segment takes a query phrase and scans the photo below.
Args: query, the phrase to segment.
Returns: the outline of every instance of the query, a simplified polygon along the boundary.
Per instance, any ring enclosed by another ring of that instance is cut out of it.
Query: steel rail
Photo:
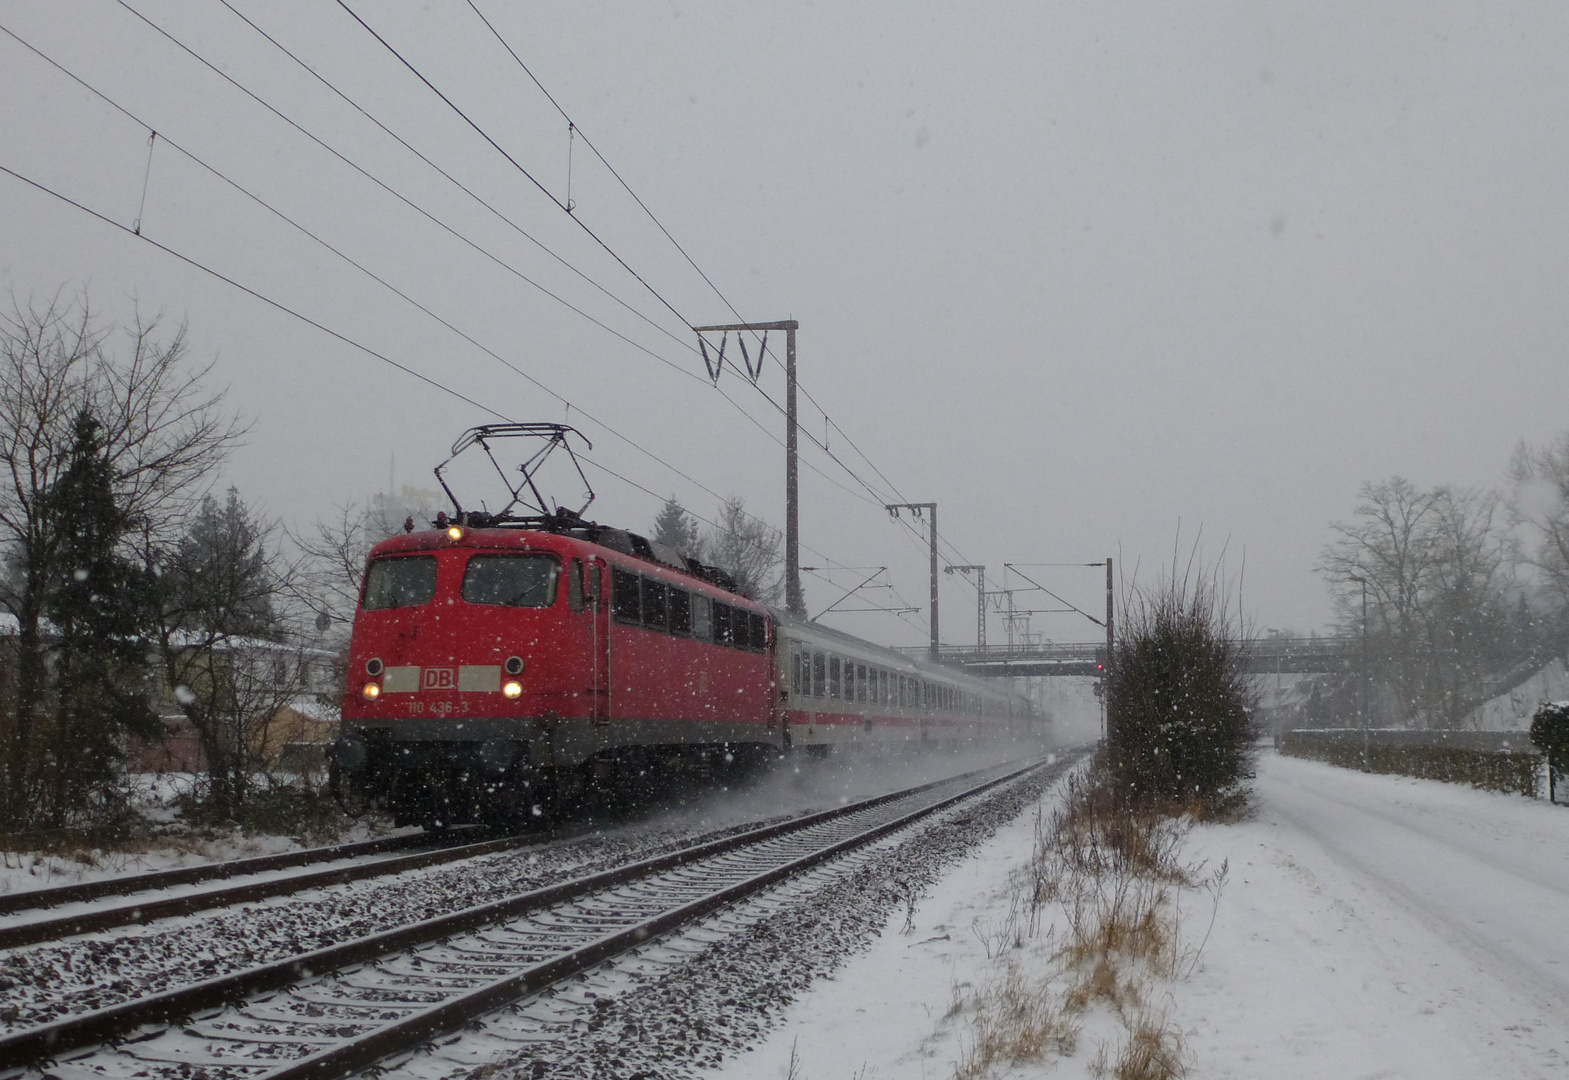
[[[503,838],[462,845],[450,845],[428,851],[320,871],[278,877],[174,897],[137,901],[122,905],[0,927],[0,949],[8,949],[80,935],[256,901],[312,889],[348,883],[490,854],[540,842],[536,837],[515,835]]]
[[[485,1014],[580,973],[608,959],[845,852],[862,847],[913,823],[1046,765],[1038,762],[868,829],[679,906],[539,964],[505,976],[469,992],[372,1031],[359,1038],[319,1052],[262,1075],[258,1080],[335,1080],[403,1051],[420,1045],[433,1036],[449,1032]]]
[[[415,833],[394,837],[307,849],[299,851],[216,862],[207,864],[26,891],[0,896],[0,916],[65,904],[272,871],[431,844],[434,838],[428,833]]]
[[[979,770],[743,832],[557,884],[232,973],[34,1027],[0,1037],[0,1070],[23,1067],[136,1033],[145,1037],[147,1027],[169,1027],[194,1015],[294,984],[300,980],[388,957],[459,934],[485,928],[671,870],[913,796],[943,785],[962,781],[991,769]],[[1044,764],[1038,761],[943,801],[944,806],[1012,779]],[[913,816],[935,812],[939,807],[925,807]]]

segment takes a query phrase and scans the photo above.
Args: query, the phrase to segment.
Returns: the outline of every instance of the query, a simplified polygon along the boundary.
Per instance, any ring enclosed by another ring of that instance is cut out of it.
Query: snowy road
[[[1569,1075],[1569,808],[1451,785],[1355,772],[1267,754],[1259,764],[1259,818],[1241,826],[1200,830],[1189,854],[1231,861],[1231,878],[1201,970],[1176,993],[1177,1009],[1198,1061],[1198,1076],[1517,1078]]]
[[[1311,837],[1334,859],[1387,893],[1456,947],[1500,978],[1559,1005],[1569,1005],[1569,810],[1434,785],[1408,785],[1281,758],[1271,763],[1265,808],[1283,826]]]

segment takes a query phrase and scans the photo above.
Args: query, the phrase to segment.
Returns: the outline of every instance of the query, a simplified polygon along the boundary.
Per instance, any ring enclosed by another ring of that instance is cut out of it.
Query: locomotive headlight
[[[522,687],[520,682],[516,680],[509,680],[503,685],[502,690],[503,696],[510,700],[516,700],[522,695]]]
[[[375,682],[368,682],[363,685],[361,692],[364,699],[368,701],[374,701],[381,695],[381,686]]]
[[[462,539],[464,535],[464,531],[462,527],[458,525],[452,525],[446,530],[449,540],[456,542]]]

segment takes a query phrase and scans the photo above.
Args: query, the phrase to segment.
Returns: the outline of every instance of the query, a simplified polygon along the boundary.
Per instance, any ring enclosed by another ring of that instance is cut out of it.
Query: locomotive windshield
[[[364,610],[380,610],[422,605],[431,601],[435,595],[437,570],[435,556],[402,556],[373,560],[369,567],[362,602]]]
[[[462,599],[469,603],[518,607],[550,607],[555,600],[559,564],[554,557],[541,554],[522,555],[477,555],[470,558],[466,566],[461,588]]]

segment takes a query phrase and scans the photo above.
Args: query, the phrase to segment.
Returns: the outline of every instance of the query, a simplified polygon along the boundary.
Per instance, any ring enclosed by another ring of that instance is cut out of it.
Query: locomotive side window
[[[757,613],[750,613],[749,617],[750,627],[750,637],[751,647],[758,651],[766,650],[768,642],[768,621],[766,617]]]
[[[366,610],[381,610],[422,605],[433,600],[436,587],[436,560],[434,556],[401,556],[376,559],[371,562],[368,570],[361,607]]]
[[[466,602],[474,604],[537,608],[550,607],[555,601],[559,564],[554,557],[546,555],[475,555],[467,561],[461,587],[461,596]]]
[[[669,628],[672,633],[688,636],[692,631],[692,594],[682,589],[672,586],[669,590]]]
[[[598,610],[601,593],[601,570],[598,564],[591,561],[587,568],[585,586],[586,598],[593,609]]]
[[[667,587],[664,582],[644,577],[641,582],[642,590],[642,613],[643,625],[649,629],[662,630],[667,626]]]
[[[612,612],[617,621],[636,625],[641,623],[641,596],[639,575],[613,566],[611,572],[612,594]]]
[[[694,594],[691,599],[692,617],[692,633],[695,638],[706,641],[713,640],[713,601],[708,597]]]
[[[574,558],[571,562],[568,583],[568,601],[570,610],[574,612],[582,612],[584,608],[584,598],[583,567],[580,559]]]
[[[716,644],[728,646],[732,645],[734,641],[732,619],[732,609],[729,605],[716,601],[713,604],[713,639]]]
[[[747,611],[740,608],[731,608],[731,619],[732,645],[737,648],[745,649],[750,647],[750,624]]]

